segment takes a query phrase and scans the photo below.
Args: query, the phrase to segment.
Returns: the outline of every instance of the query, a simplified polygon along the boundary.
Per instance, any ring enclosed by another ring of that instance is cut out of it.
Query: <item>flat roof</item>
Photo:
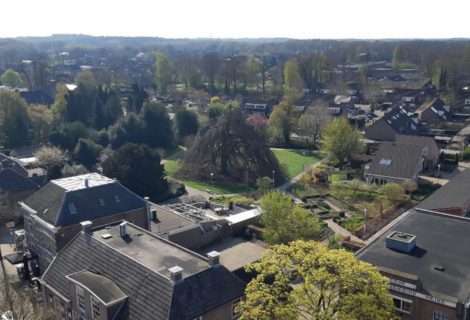
[[[213,245],[204,248],[203,251],[206,254],[212,251],[217,251],[220,255],[220,263],[230,271],[234,271],[244,267],[260,259],[263,253],[267,249],[254,242],[245,240],[241,238],[232,237]]]
[[[124,237],[120,237],[120,228],[119,224],[110,226],[93,232],[92,236],[99,241],[122,253],[152,270],[167,277],[171,277],[168,269],[177,266],[183,268],[183,278],[185,278],[205,270],[210,267],[206,258],[147,231],[127,223],[127,229],[128,236]]]
[[[51,182],[59,186],[67,191],[73,191],[95,187],[108,184],[116,182],[115,180],[99,174],[95,173],[86,174],[70,177],[53,180]]]
[[[432,295],[435,293],[455,298],[464,303],[470,298],[470,248],[468,244],[470,240],[470,219],[416,209],[412,209],[407,216],[398,222],[372,242],[357,253],[357,258],[377,266],[417,276],[421,281],[423,291],[428,292]],[[386,238],[394,231],[404,232],[416,236],[416,247],[409,253],[404,253],[386,248]],[[439,266],[445,267],[443,271],[435,270]]]

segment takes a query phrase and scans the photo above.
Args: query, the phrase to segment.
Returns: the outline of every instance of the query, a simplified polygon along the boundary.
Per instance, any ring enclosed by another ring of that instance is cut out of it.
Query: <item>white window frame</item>
[[[94,320],[98,320],[101,319],[101,305],[102,305],[100,301],[92,295],[90,295],[91,314],[91,318]]]
[[[403,313],[409,314],[411,313],[412,305],[412,300],[407,299],[402,297],[391,295],[392,299],[396,299],[401,301],[400,306],[400,308],[395,307],[395,309],[395,310],[400,312]],[[408,303],[410,306],[409,310],[407,310],[403,309],[403,302]],[[393,305],[395,306],[395,304]]]

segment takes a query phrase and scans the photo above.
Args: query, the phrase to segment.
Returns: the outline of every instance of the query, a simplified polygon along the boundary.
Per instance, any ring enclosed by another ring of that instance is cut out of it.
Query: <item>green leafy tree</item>
[[[269,127],[269,131],[272,137],[277,141],[284,143],[289,143],[290,139],[290,135],[292,130],[291,107],[287,102],[283,101],[280,105],[275,106],[270,116],[268,121]]]
[[[284,79],[285,87],[288,93],[289,92],[291,91],[296,92],[301,91],[303,88],[303,84],[302,79],[299,72],[299,67],[296,61],[292,60],[288,60],[290,61],[287,61],[284,67]]]
[[[3,119],[0,119],[0,132],[4,137],[5,146],[9,148],[13,148],[26,145],[30,143],[31,127],[31,120],[28,111],[28,107],[26,103],[17,92],[2,91],[0,94],[0,116],[3,115]]]
[[[89,129],[82,123],[77,121],[70,123],[64,123],[60,129],[54,131],[49,134],[49,140],[56,146],[72,151],[75,147],[79,139],[82,138],[86,139],[90,136]]]
[[[298,125],[301,132],[305,134],[309,137],[313,138],[313,142],[316,143],[326,125],[331,121],[331,117],[328,113],[327,106],[323,103],[313,106],[309,107],[305,113],[299,118]]]
[[[168,189],[168,184],[164,174],[164,167],[160,164],[161,160],[160,156],[157,151],[150,149],[147,145],[126,144],[111,154],[103,163],[104,174],[110,177],[117,178],[122,184],[142,197],[148,196],[153,199],[158,199],[167,193]]]
[[[392,55],[392,67],[397,70],[401,68],[401,64],[403,63],[404,58],[404,54],[402,46],[398,45],[394,48]]]
[[[22,85],[22,81],[19,73],[10,68],[9,68],[1,75],[0,80],[2,84],[11,88],[14,88],[19,87]]]
[[[89,89],[95,88],[97,85],[98,84],[92,72],[90,71],[81,71],[83,72],[79,72],[75,78],[75,82],[77,85],[81,84]]]
[[[142,142],[153,148],[171,148],[175,146],[174,134],[170,118],[166,109],[162,104],[153,101],[148,103],[143,107],[141,115],[144,126],[143,138]]]
[[[255,87],[256,87],[260,80],[261,65],[259,61],[255,58],[254,57],[250,57],[245,63],[243,67],[244,69],[244,75],[246,86],[250,88]]]
[[[346,159],[350,159],[353,154],[361,152],[363,149],[360,132],[355,128],[350,125],[347,119],[341,118],[342,119],[337,119],[329,123],[324,130],[321,145],[321,149],[323,153],[332,157],[337,160],[340,168],[343,166]]]
[[[54,103],[51,107],[51,109],[54,115],[54,117],[60,121],[64,121],[66,117],[67,109],[67,104],[66,95],[68,94],[68,90],[66,86],[60,83],[57,87]]]
[[[379,192],[384,196],[391,202],[394,203],[398,203],[404,200],[405,196],[405,191],[404,187],[396,183],[388,183],[379,188]]]
[[[178,140],[182,141],[185,137],[190,136],[196,134],[199,128],[198,116],[195,112],[185,109],[181,109],[176,112],[175,117],[175,124],[177,135]]]
[[[167,92],[167,88],[171,81],[171,65],[166,55],[162,52],[158,52],[157,54],[156,61],[156,70],[155,75],[157,86],[158,92],[162,94],[166,94]]]
[[[272,191],[263,196],[261,200],[261,220],[264,226],[263,237],[266,241],[272,244],[285,243],[295,240],[301,239],[306,240],[315,239],[319,237],[323,229],[322,224],[318,217],[297,205],[294,205],[290,196],[282,194],[276,191]]]
[[[47,143],[49,135],[52,129],[54,117],[52,110],[46,106],[42,105],[31,105],[28,110],[31,121],[31,125],[33,133],[32,139],[32,143],[35,144]]]
[[[92,168],[96,163],[103,149],[103,147],[95,143],[89,139],[79,139],[79,140],[74,150],[73,155],[74,159],[78,162],[83,165],[88,169]]]
[[[356,259],[353,254],[340,249],[328,249],[325,245],[311,241],[295,241],[285,245],[276,245],[266,251],[259,262],[254,263],[247,267],[247,271],[255,273],[256,277],[246,286],[246,300],[241,303],[238,309],[241,313],[240,320],[304,319],[327,320],[396,320],[392,299],[388,293],[388,279],[381,275],[376,267]]]
[[[256,180],[256,185],[259,191],[264,194],[265,193],[273,188],[273,182],[272,178],[265,176],[266,177],[261,177]]]

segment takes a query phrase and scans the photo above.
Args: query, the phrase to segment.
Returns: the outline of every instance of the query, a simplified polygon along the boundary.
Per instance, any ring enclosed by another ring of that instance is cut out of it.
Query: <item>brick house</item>
[[[117,181],[95,173],[78,176],[53,180],[20,204],[20,211],[24,217],[24,224],[27,245],[32,255],[38,258],[41,271],[45,270],[56,254],[65,247],[70,240],[74,238],[81,229],[80,222],[86,220],[92,221],[96,227],[125,219],[132,222],[141,227],[148,229],[149,225],[148,203],[143,199],[123,186]]]
[[[410,117],[404,108],[398,107],[384,114],[384,116],[375,122],[365,129],[365,137],[370,140],[385,141],[395,141],[395,134],[417,135],[419,132],[419,125],[416,120]]]
[[[389,293],[393,300],[396,312],[404,320],[426,320],[430,319],[443,320],[467,320],[470,313],[470,257],[467,244],[470,239],[470,219],[450,216],[445,214],[417,209],[413,209],[408,212],[390,228],[382,231],[375,240],[368,244],[356,254],[358,259],[372,264],[378,267],[381,273],[389,279]]]
[[[217,252],[210,252],[207,258],[191,251],[127,222],[92,230],[91,222],[84,222],[82,231],[58,254],[40,280],[42,284],[45,304],[60,313],[64,319],[131,319],[145,320],[149,319],[192,320],[230,320],[239,317],[235,309],[244,293],[245,283],[219,263],[219,256]]]

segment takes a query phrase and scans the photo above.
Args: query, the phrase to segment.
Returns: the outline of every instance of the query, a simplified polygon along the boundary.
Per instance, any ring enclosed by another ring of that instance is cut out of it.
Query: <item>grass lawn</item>
[[[346,180],[347,178],[347,174],[343,173],[334,173],[330,175],[330,180],[333,181],[339,181]]]
[[[273,149],[272,151],[280,163],[287,168],[288,179],[290,179],[296,176],[309,166],[318,162],[321,158],[317,155],[304,155],[301,151],[282,149]]]
[[[244,192],[252,190],[251,186],[245,185],[229,185],[214,183],[215,184],[196,181],[189,180],[185,180],[177,179],[179,181],[190,187],[200,190],[210,189],[213,193],[218,194],[227,194]],[[175,179],[174,176],[176,172],[181,164],[180,160],[166,160],[164,165],[165,171],[169,177]]]

